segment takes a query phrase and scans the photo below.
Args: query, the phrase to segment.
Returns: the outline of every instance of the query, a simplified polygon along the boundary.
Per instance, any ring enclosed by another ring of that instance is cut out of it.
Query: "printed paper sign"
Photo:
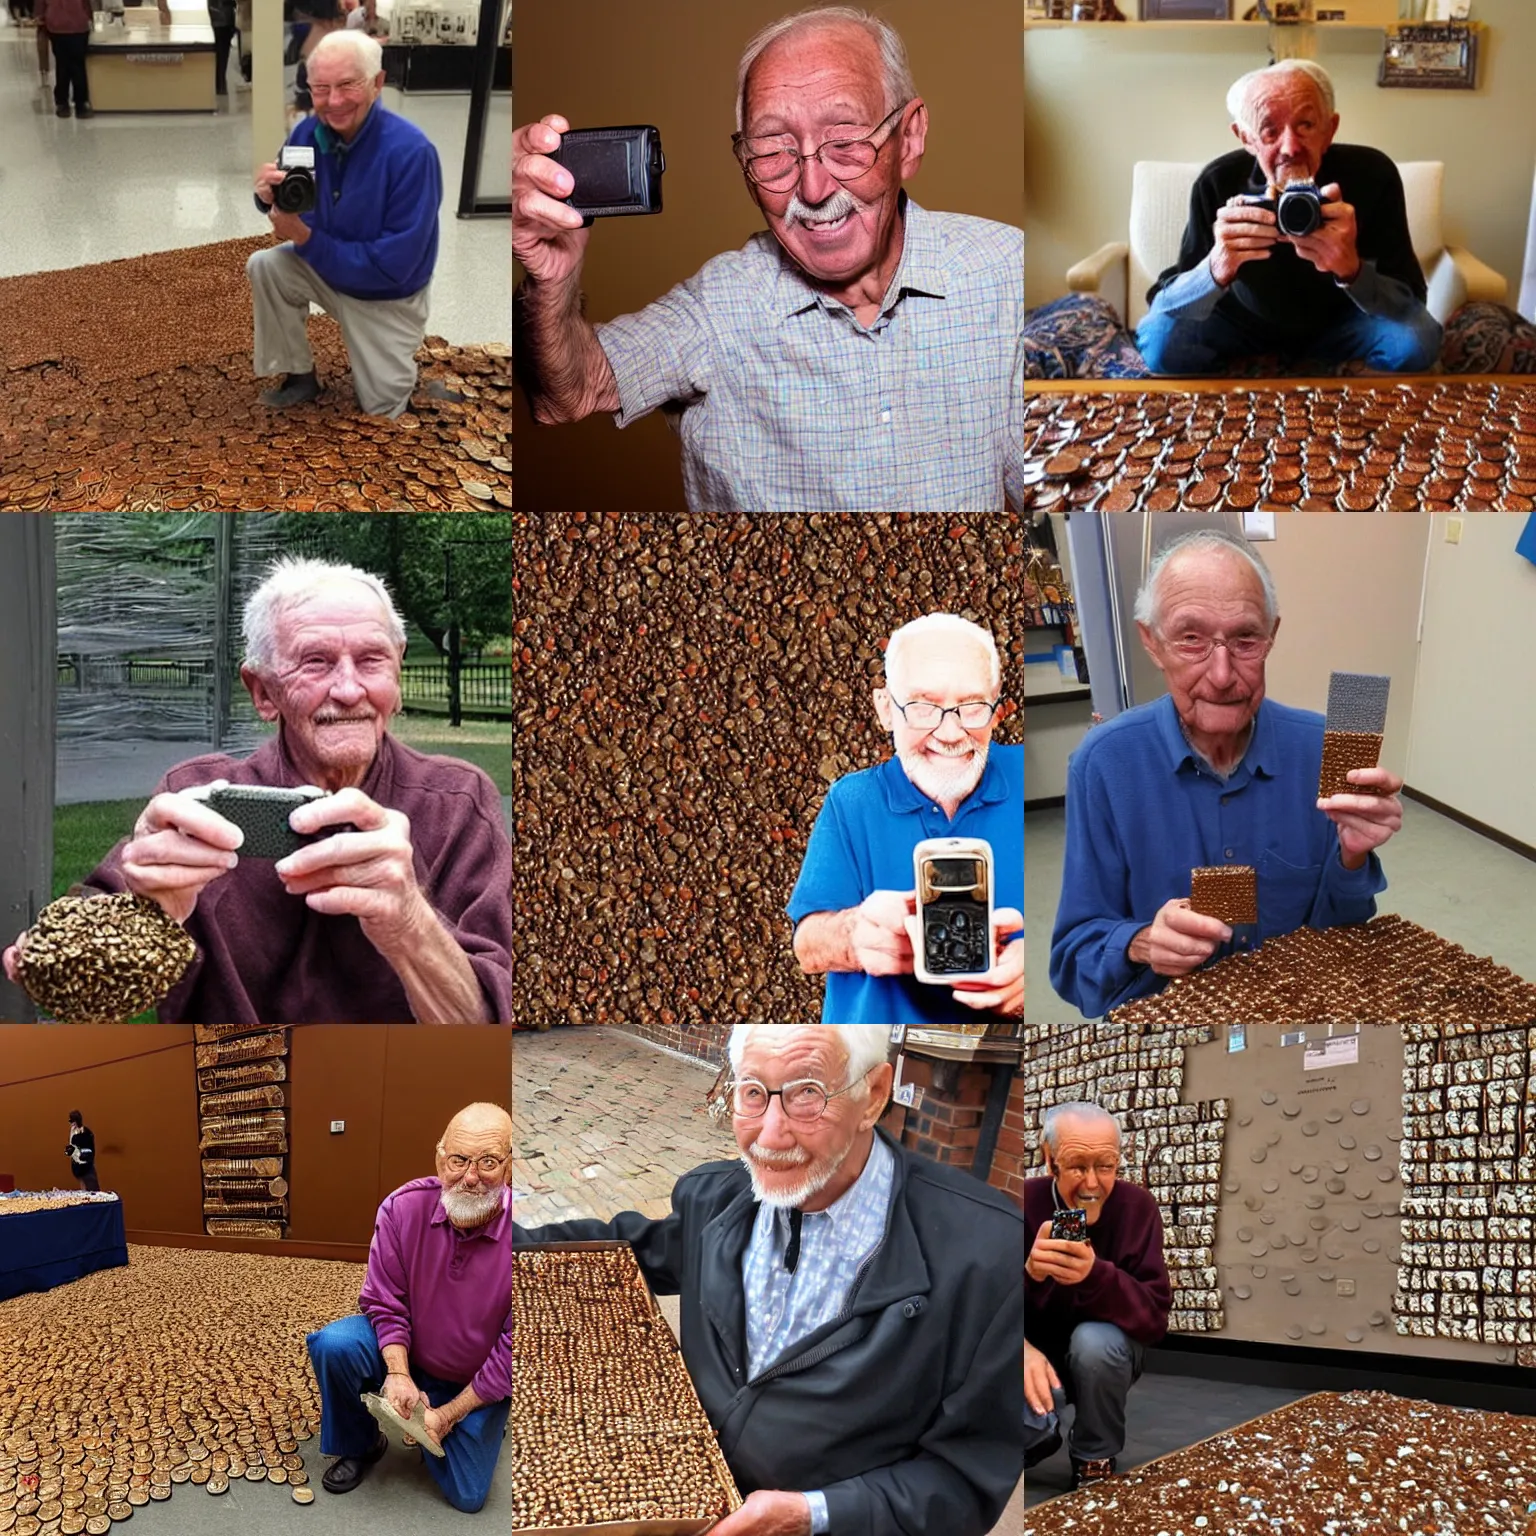
[[[1359,1035],[1347,1035],[1310,1042],[1304,1047],[1304,1071],[1324,1070],[1347,1064],[1359,1064]]]

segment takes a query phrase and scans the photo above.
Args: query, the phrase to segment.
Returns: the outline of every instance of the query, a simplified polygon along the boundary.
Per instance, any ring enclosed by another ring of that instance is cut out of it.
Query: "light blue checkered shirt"
[[[884,1239],[893,1182],[895,1157],[877,1135],[860,1177],[847,1192],[823,1212],[803,1214],[798,1266],[792,1275],[783,1267],[790,1227],[788,1211],[761,1203],[742,1265],[746,1310],[749,1381],[757,1377],[803,1338],[841,1314],[862,1268]],[[813,1536],[829,1530],[825,1497],[819,1490],[805,1493],[811,1507]]]
[[[813,288],[769,232],[758,232],[742,249],[713,258],[691,278],[645,309],[595,328],[620,388],[620,427],[662,406],[681,434],[686,503],[694,511],[993,511],[1023,501],[1023,234],[1018,228],[970,216],[929,212],[904,196],[903,252],[877,319],[866,329],[849,308]]]

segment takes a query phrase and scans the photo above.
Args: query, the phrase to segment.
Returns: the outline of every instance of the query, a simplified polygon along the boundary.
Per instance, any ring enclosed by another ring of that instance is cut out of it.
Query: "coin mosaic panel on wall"
[[[0,1309],[0,1532],[15,1536],[100,1534],[188,1482],[218,1496],[236,1479],[284,1484],[283,1495],[302,1503],[309,1489],[300,1446],[320,1429],[320,1398],[304,1345],[306,1334],[355,1311],[365,1265],[129,1245],[129,1266],[90,1274],[67,1286],[10,1299]]]
[[[288,1212],[286,1087],[288,1030],[265,1030],[249,1025],[198,1025],[194,1027],[199,1097],[199,1120],[204,1223],[208,1235],[278,1239],[285,1237]]]

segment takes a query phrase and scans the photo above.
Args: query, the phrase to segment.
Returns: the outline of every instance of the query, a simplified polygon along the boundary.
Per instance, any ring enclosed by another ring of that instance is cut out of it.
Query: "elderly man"
[[[161,1022],[401,1022],[444,1023],[509,1022],[512,1014],[510,854],[497,787],[480,768],[452,758],[419,753],[391,737],[387,724],[398,709],[405,629],[381,580],[352,566],[283,558],[246,605],[243,678],[261,718],[278,723],[278,734],[244,761],[213,753],[178,765],[166,773],[129,839],[115,847],[86,883],[100,890],[133,892],[157,901],[195,939],[199,956],[159,1009]],[[318,786],[331,793],[290,813],[290,828],[319,838],[279,861],[240,856],[242,829],[185,791],[210,784]],[[5,966],[15,980],[13,953]]]
[[[1029,1250],[1025,1267],[1026,1349],[1026,1438],[1035,1442],[1027,1457],[1031,1465],[1060,1449],[1055,1419],[1058,1401],[1071,1400],[1076,1407],[1069,1447],[1074,1488],[1112,1475],[1125,1440],[1126,1399],[1142,1370],[1144,1350],[1165,1335],[1173,1295],[1164,1259],[1161,1212],[1151,1194],[1119,1180],[1120,1133],[1117,1121],[1097,1104],[1067,1102],[1045,1112],[1041,1142],[1048,1175],[1024,1181],[1024,1217]],[[1051,1237],[1055,1213],[1076,1210],[1086,1213],[1086,1240]]]
[[[1165,678],[1168,693],[1093,730],[1068,763],[1066,855],[1049,968],[1056,992],[1086,1014],[1098,1016],[1232,950],[1233,930],[1216,918],[1189,910],[1191,870],[1222,865],[1252,866],[1258,878],[1258,940],[1293,931],[1367,921],[1386,882],[1376,850],[1401,827],[1401,778],[1382,767],[1352,770],[1348,780],[1367,792],[1317,798],[1324,735],[1322,716],[1265,699],[1265,661],[1279,629],[1278,601],[1267,568],[1247,543],[1211,528],[1175,539],[1154,558],[1134,607],[1141,642]]]
[[[737,1025],[730,1038],[730,1108],[741,1161],[708,1163],[681,1178],[663,1221],[623,1212],[611,1222],[578,1221],[527,1231],[514,1227],[514,1241],[628,1240],[653,1291],[681,1295],[682,1355],[745,1503],[711,1530],[711,1536],[884,1536],[980,1536],[991,1529],[1020,1477],[1021,1222],[1016,1206],[980,1181],[923,1159],[875,1130],[892,1083],[886,1028]]]
[[[1331,79],[1311,61],[1287,60],[1241,77],[1228,94],[1228,110],[1242,147],[1211,162],[1196,179],[1177,265],[1164,272],[1149,294],[1151,309],[1136,334],[1138,347],[1152,373],[1191,375],[1221,373],[1246,356],[1279,352],[1287,361],[1358,362],[1382,372],[1429,370],[1438,358],[1442,329],[1425,307],[1426,284],[1411,243],[1401,179],[1391,159],[1371,147],[1333,143],[1339,122]],[[1276,198],[1293,183],[1311,183],[1320,197],[1319,221],[1310,233],[1285,234],[1277,222]]]
[[[337,1458],[321,1478],[328,1493],[351,1491],[387,1450],[387,1439],[361,1400],[364,1391],[381,1394],[402,1419],[410,1419],[422,1399],[426,1432],[445,1455],[424,1455],[425,1464],[455,1510],[477,1512],[486,1501],[511,1405],[511,1199],[507,1177],[511,1140],[511,1117],[497,1105],[476,1102],[454,1116],[436,1147],[437,1176],[412,1180],[385,1198],[378,1211],[358,1315],[343,1318],[308,1336],[307,1343],[322,1401],[321,1452]]]
[[[1022,232],[978,218],[927,211],[902,191],[922,162],[929,114],[915,87],[900,37],[887,22],[853,6],[825,6],[782,18],[753,37],[739,65],[735,148],[749,194],[769,226],[641,312],[594,327],[583,317],[580,284],[588,233],[568,204],[572,175],[552,159],[570,125],[556,114],[516,130],[513,149],[514,253],[526,270],[515,310],[518,360],[536,420],[559,424],[610,411],[622,427],[661,406],[679,420],[687,503],[692,510],[999,510],[1022,491]]]
[[[255,183],[256,203],[284,244],[255,251],[247,262],[254,307],[255,373],[285,375],[283,383],[260,394],[261,404],[281,410],[315,399],[321,392],[306,331],[311,301],[338,321],[347,347],[358,404],[368,414],[397,417],[407,409],[417,381],[415,355],[427,328],[430,282],[437,258],[442,179],[436,147],[415,124],[387,110],[378,99],[384,83],[381,45],[361,31],[338,30],[322,38],[307,61],[308,79],[316,110],[293,127],[286,145],[313,150],[316,197],[312,212],[286,212],[276,206],[277,188],[286,174],[274,162],[262,166]],[[458,398],[438,386],[438,397]]]
[[[896,754],[877,767],[849,774],[832,785],[818,815],[787,911],[794,922],[794,952],[807,974],[826,974],[824,1022],[941,1023],[1022,1017],[1024,988],[1022,815],[1023,747],[990,744],[1001,689],[1000,661],[990,632],[956,615],[935,613],[910,622],[892,633],[885,654],[886,685],[872,694],[880,724],[892,734]],[[913,851],[919,842],[934,837],[974,837],[991,843],[994,859],[994,967],[984,979],[948,987],[920,984],[913,974],[913,939],[916,933]]]

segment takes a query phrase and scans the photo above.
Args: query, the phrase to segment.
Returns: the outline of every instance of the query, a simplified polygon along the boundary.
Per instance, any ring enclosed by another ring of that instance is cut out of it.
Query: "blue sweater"
[[[1061,893],[1051,945],[1050,979],[1058,994],[1089,1016],[1100,1017],[1125,1002],[1160,990],[1168,979],[1128,959],[1128,944],[1170,898],[1188,896],[1193,867],[1250,864],[1257,872],[1259,921],[1256,934],[1239,929],[1212,959],[1304,926],[1320,928],[1368,921],[1387,882],[1374,852],[1357,872],[1342,866],[1335,826],[1316,806],[1324,721],[1317,713],[1263,700],[1244,759],[1224,784],[1202,764],[1184,739],[1170,695],[1093,728],[1068,765],[1066,848]]]
[[[405,298],[421,290],[433,276],[438,246],[438,213],[442,197],[442,175],[436,148],[418,127],[375,102],[350,146],[325,130],[326,149],[315,142],[320,120],[311,114],[295,125],[286,144],[316,148],[317,205],[313,212],[301,216],[312,232],[309,241],[293,249],[336,291],[360,299],[385,300]]]

